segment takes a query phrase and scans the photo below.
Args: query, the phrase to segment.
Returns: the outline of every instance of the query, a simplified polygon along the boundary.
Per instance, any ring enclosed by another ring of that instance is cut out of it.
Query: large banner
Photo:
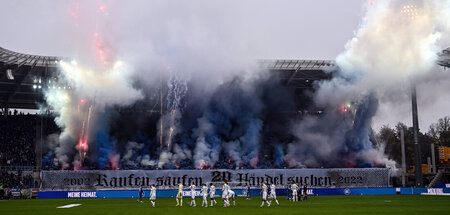
[[[389,170],[385,168],[369,168],[361,169],[350,168],[346,169],[263,169],[241,170],[116,170],[62,171],[42,171],[42,180],[41,189],[49,191],[52,190],[118,190],[135,189],[141,186],[148,187],[153,184],[159,187],[159,189],[174,189],[179,182],[186,186],[194,183],[198,186],[205,184],[216,183],[220,185],[224,180],[228,181],[233,187],[241,187],[249,184],[253,187],[259,186],[261,182],[266,181],[274,184],[278,187],[284,186],[290,183],[296,182],[300,184],[305,184],[310,187],[385,187],[389,186]]]

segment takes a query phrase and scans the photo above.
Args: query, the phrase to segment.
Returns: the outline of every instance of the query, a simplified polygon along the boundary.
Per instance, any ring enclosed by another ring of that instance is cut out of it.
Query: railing
[[[444,172],[444,171],[445,170],[439,169],[437,174],[436,174],[434,178],[433,178],[428,186],[429,187],[434,187],[436,183],[440,180],[441,180],[442,176]]]
[[[0,170],[3,171],[38,171],[41,169],[36,168],[36,166],[0,166]]]

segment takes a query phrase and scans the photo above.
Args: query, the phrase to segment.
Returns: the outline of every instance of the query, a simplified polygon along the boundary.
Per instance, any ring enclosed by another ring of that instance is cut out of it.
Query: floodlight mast
[[[412,113],[413,128],[414,140],[414,144],[415,166],[415,175],[416,187],[423,187],[422,163],[421,158],[421,148],[419,142],[419,132],[418,117],[417,96],[416,89],[416,85],[413,81],[411,88]]]
[[[411,92],[412,112],[413,130],[414,140],[415,174],[415,183],[416,187],[423,187],[422,165],[421,156],[421,151],[419,141],[419,133],[418,116],[417,97],[416,88],[416,84],[414,80],[412,80],[411,85]],[[418,6],[412,2],[409,2],[412,4],[405,4],[402,8],[400,12],[405,19],[405,23],[409,25],[416,20],[419,13]]]

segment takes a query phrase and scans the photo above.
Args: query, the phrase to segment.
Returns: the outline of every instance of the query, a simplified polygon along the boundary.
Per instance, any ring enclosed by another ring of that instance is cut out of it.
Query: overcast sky
[[[194,3],[189,5],[180,5],[175,1],[167,0],[168,4],[172,10],[166,12],[171,13],[178,10],[173,16],[183,16],[181,10],[191,10],[197,13],[203,13],[204,19],[213,18],[212,16],[220,16],[224,19],[232,20],[237,13],[239,18],[238,22],[246,23],[249,32],[265,32],[261,35],[255,35],[257,42],[263,38],[266,43],[259,45],[269,47],[261,55],[268,58],[288,58],[331,59],[344,50],[344,45],[352,36],[360,21],[362,14],[362,6],[363,0],[347,0],[343,1],[329,0],[271,0],[233,1],[229,4],[222,3],[228,1],[219,1],[216,7],[212,4],[199,4],[204,1],[187,1]],[[71,38],[70,31],[60,31],[68,27],[61,21],[69,18],[69,12],[75,7],[70,4],[62,4],[52,0],[35,0],[31,1],[25,0],[0,0],[1,4],[0,11],[0,25],[3,29],[0,35],[0,46],[9,49],[21,52],[48,55],[66,55],[64,47],[70,46],[70,41],[63,38]],[[154,8],[167,9],[160,1],[148,1],[156,4],[147,4],[149,9]],[[147,20],[151,22],[165,22],[165,20]],[[138,13],[151,13],[147,10],[142,10]],[[108,4],[105,4],[106,10],[110,9]],[[130,29],[137,28],[132,23]],[[130,18],[131,22],[140,18],[136,17],[136,19]],[[218,26],[226,21],[217,22]],[[134,1],[125,1],[129,4]],[[206,11],[212,11],[209,15]],[[238,31],[243,29],[237,27]]]
[[[140,32],[153,27],[151,35],[156,38],[165,37],[153,32],[168,30],[164,26],[175,23],[196,27],[202,26],[214,36],[232,37],[233,40],[224,39],[225,43],[238,44],[255,58],[324,59],[335,59],[337,55],[343,52],[345,45],[352,37],[358,28],[363,16],[363,5],[367,0],[271,0],[207,1],[203,0],[185,1],[164,0],[146,1],[117,1],[113,4],[109,1],[88,1],[81,9],[76,7],[78,1],[34,0],[0,0],[0,47],[19,52],[32,54],[70,57],[78,54],[80,44],[84,42],[78,33],[82,29],[100,25],[110,30],[104,31],[114,35],[115,40],[128,45],[142,36]],[[450,114],[450,84],[444,80],[449,80],[448,70],[443,72],[444,76],[439,84],[431,81],[419,86],[419,105],[421,130],[428,130],[429,125],[438,119]],[[374,126],[377,130],[383,124],[395,125],[399,120],[411,125],[410,103],[406,94],[404,99],[395,104],[382,104],[379,113],[375,119]],[[100,9],[104,4],[103,14],[106,18],[91,14]],[[435,94],[440,96],[430,96],[425,93]],[[181,30],[180,37],[184,36]],[[122,31],[127,33],[117,33]]]

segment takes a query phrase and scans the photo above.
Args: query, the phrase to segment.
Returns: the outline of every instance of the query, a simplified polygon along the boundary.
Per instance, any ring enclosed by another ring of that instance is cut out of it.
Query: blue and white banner
[[[417,195],[421,194],[434,195],[450,195],[450,188],[423,188],[403,187],[399,188],[391,187],[385,187],[381,188],[307,188],[307,195],[313,196],[332,195],[394,195],[398,194],[405,195]],[[38,198],[42,199],[69,198],[136,198],[138,195],[138,189],[134,190],[111,190],[89,191],[44,191],[38,192]],[[157,198],[168,197],[175,197],[178,191],[175,189],[158,189],[156,193]],[[276,188],[277,196],[286,196],[288,191],[287,189],[281,188]],[[233,189],[237,196],[246,196],[246,189]],[[260,196],[260,189],[251,189],[250,196]],[[145,188],[143,197],[148,198],[150,194],[149,190]],[[190,196],[190,190],[186,190],[182,192],[184,196]],[[216,196],[220,196],[222,194],[220,189],[216,189]],[[200,191],[196,189],[196,196],[200,197]]]
[[[133,189],[140,187],[148,187],[152,184],[156,185],[159,189],[173,189],[180,183],[187,186],[193,183],[197,186],[214,183],[219,185],[225,180],[235,187],[242,187],[248,184],[253,187],[259,187],[261,182],[265,181],[278,186],[285,186],[288,184],[296,182],[300,184],[305,184],[309,187],[384,187],[389,186],[389,170],[384,168],[371,168],[359,169],[355,168],[353,169],[263,169],[241,170],[122,170],[118,171],[108,170],[72,171],[42,171],[42,178],[41,190],[47,191],[54,190],[112,190],[116,189],[120,190]]]

